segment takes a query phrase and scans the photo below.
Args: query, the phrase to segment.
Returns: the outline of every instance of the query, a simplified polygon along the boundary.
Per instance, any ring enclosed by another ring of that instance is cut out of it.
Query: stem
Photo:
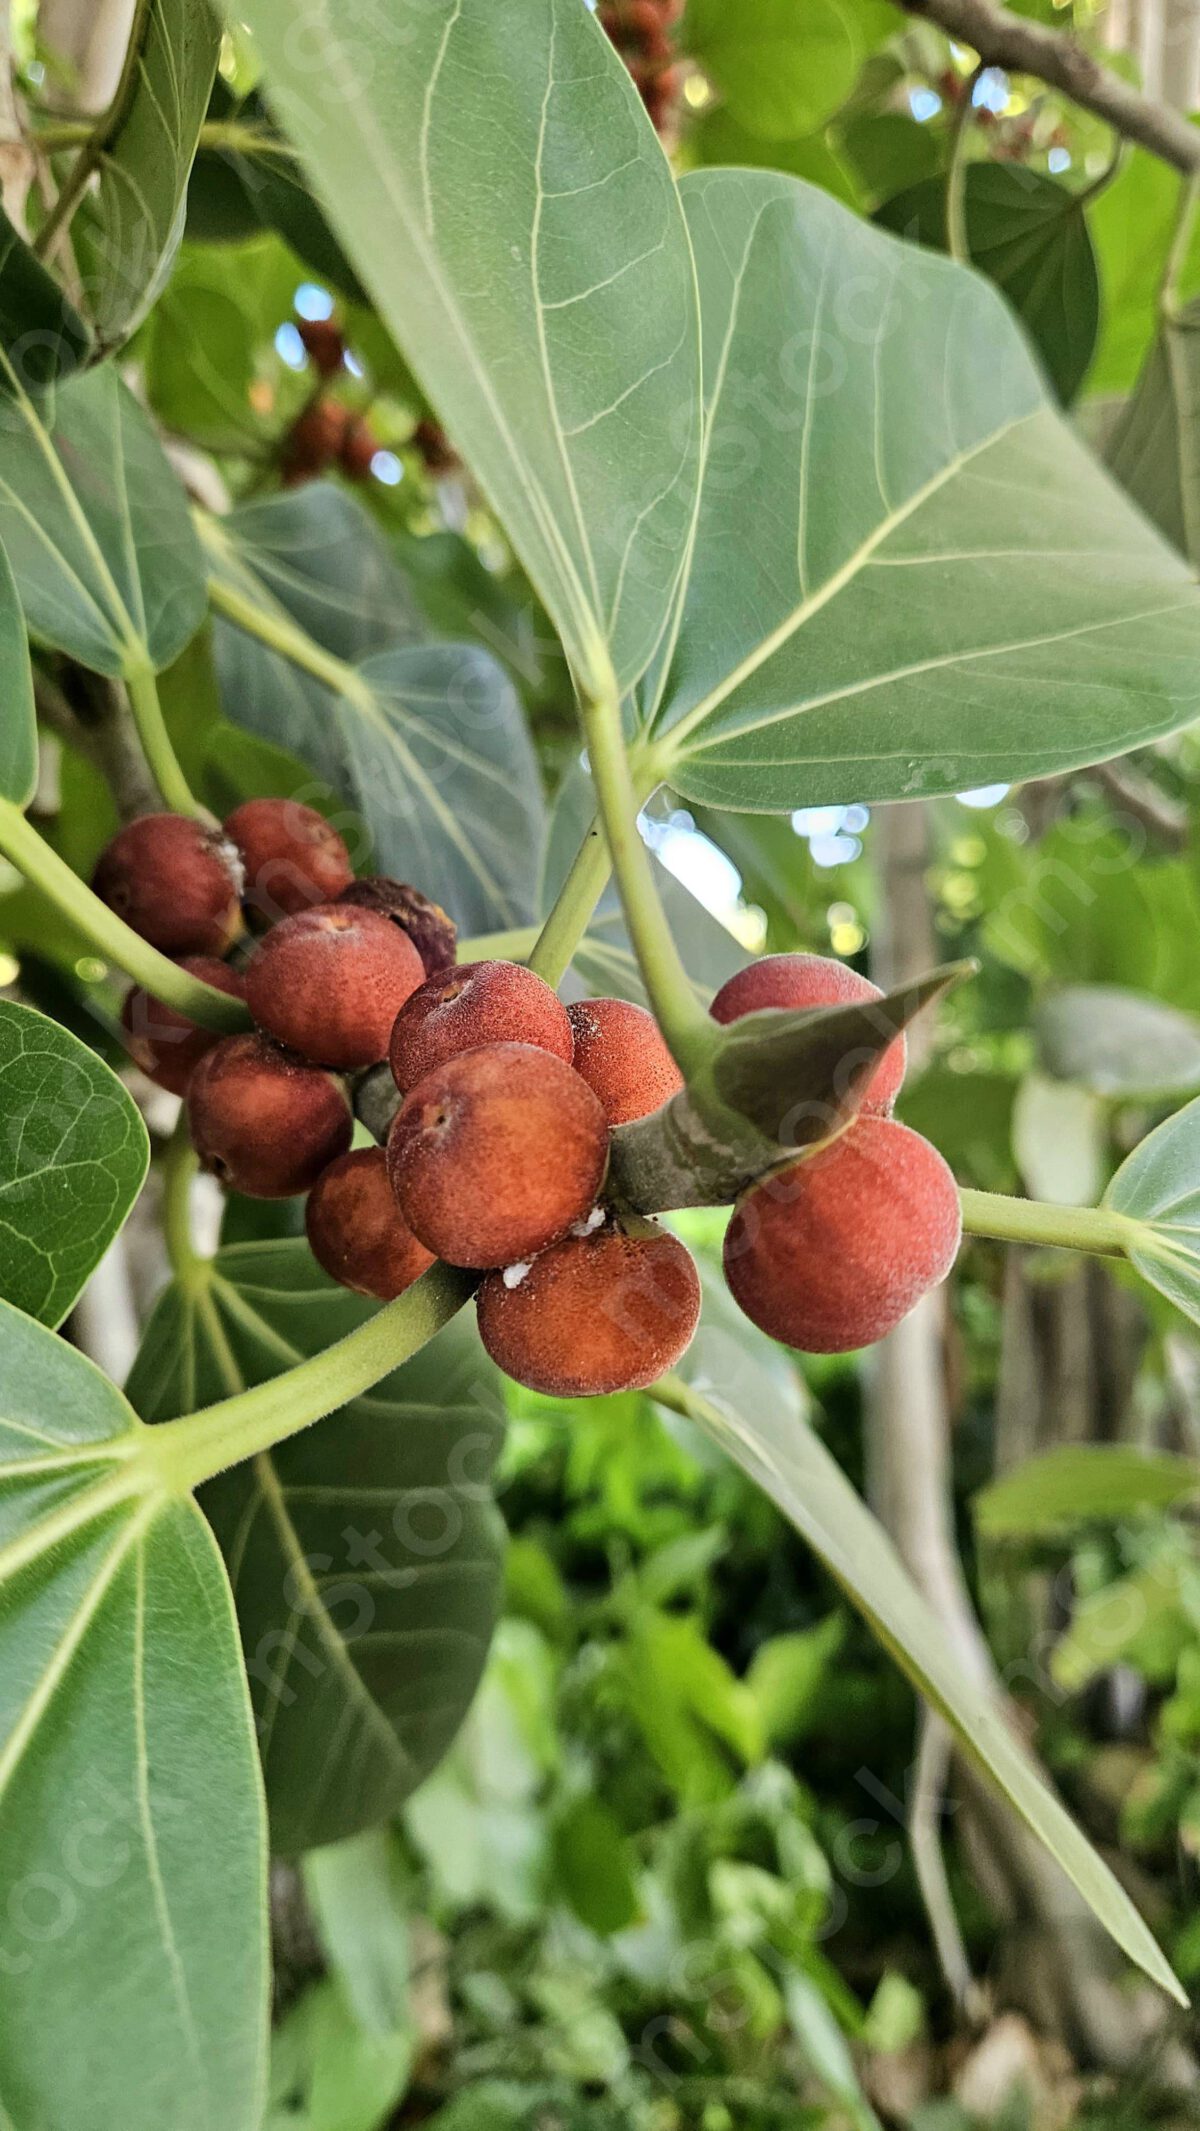
[[[150,1429],[143,1450],[157,1464],[166,1484],[180,1495],[191,1491],[223,1470],[267,1450],[368,1391],[424,1346],[470,1298],[478,1277],[438,1264],[401,1296],[333,1346],[283,1374],[197,1413]]]
[[[1159,316],[1166,324],[1175,321],[1180,309],[1178,288],[1190,247],[1195,224],[1197,206],[1200,202],[1200,173],[1181,180],[1178,208],[1171,241],[1164,266],[1158,301]]]
[[[666,1041],[682,1072],[690,1078],[712,1051],[715,1028],[699,1002],[681,960],[657,892],[650,856],[638,828],[638,789],[649,790],[659,780],[648,755],[638,757],[635,776],[625,744],[615,683],[609,692],[583,703],[583,723],[602,820],[620,893],[625,920],[646,989]]]
[[[535,925],[471,937],[458,940],[458,958],[462,963],[488,959],[505,959],[515,961],[527,961],[538,942],[543,928]]]
[[[252,1025],[244,1003],[192,977],[138,936],[81,881],[11,802],[0,800],[0,851],[97,950],[160,1001],[175,1008],[202,1026],[224,1032],[243,1030]]]
[[[960,263],[969,265],[971,260],[966,217],[965,191],[966,185],[966,146],[974,108],[973,102],[975,87],[986,70],[982,60],[974,70],[965,86],[963,97],[955,115],[951,139],[945,198],[945,232],[947,249],[951,257]]]
[[[354,667],[324,650],[284,613],[269,609],[221,577],[210,576],[208,588],[211,605],[233,623],[333,690],[364,707],[373,699],[371,689]]]
[[[968,1189],[960,1189],[964,1228],[969,1233],[1008,1242],[1057,1247],[1107,1256],[1124,1256],[1139,1232],[1139,1224],[1129,1217],[1104,1208],[1066,1207]]]
[[[162,712],[155,672],[149,665],[138,665],[126,673],[126,683],[133,716],[148,764],[166,805],[171,811],[204,820],[210,818],[193,796],[177,759]]]
[[[529,955],[529,967],[554,989],[558,987],[608,881],[611,863],[608,846],[599,817],[590,824],[558,896]]]
[[[190,1140],[187,1107],[181,1108],[164,1160],[162,1219],[165,1246],[173,1275],[181,1287],[193,1286],[207,1273],[209,1262],[195,1247],[191,1223],[191,1186],[200,1166]]]

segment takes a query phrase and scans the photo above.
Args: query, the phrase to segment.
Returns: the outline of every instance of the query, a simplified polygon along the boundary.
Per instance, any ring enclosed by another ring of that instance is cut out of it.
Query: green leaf
[[[937,134],[926,125],[895,111],[871,110],[856,113],[838,125],[842,150],[875,200],[887,198],[898,188],[912,186],[933,175],[941,162],[942,149]]]
[[[151,663],[157,670],[169,664],[199,628],[205,613],[205,585],[200,553],[184,493],[146,417],[110,365],[69,381],[47,404],[45,426],[40,411],[26,398],[0,402],[0,538],[8,552],[32,636],[102,674],[119,675]]]
[[[270,2101],[264,2131],[381,2131],[407,2088],[413,2053],[412,2039],[406,2034],[383,2037],[360,2026],[337,1983],[329,1977],[311,1987],[287,2012],[273,2040]]]
[[[1065,1532],[1092,1522],[1122,1523],[1138,1511],[1169,1508],[1194,1496],[1200,1486],[1200,1468],[1190,1459],[1118,1445],[1075,1445],[1061,1447],[1027,1461],[988,1485],[973,1498],[973,1510],[980,1535],[989,1538],[1033,1539]]]
[[[852,169],[830,141],[828,128],[793,139],[762,139],[739,124],[727,107],[716,106],[705,112],[688,137],[689,162],[704,167],[746,166],[784,171],[819,186],[851,206],[859,205],[859,189]]]
[[[1046,997],[1036,1009],[1035,1024],[1040,1056],[1047,1070],[1061,1079],[1075,1081],[1105,1097],[1148,1099],[1190,1092],[1200,1086],[1200,1019],[1120,986],[1069,986]]]
[[[221,623],[214,638],[223,701],[229,718],[261,738],[301,755],[319,779],[348,805],[370,830],[375,869],[411,882],[446,908],[465,933],[480,933],[526,923],[535,915],[545,828],[540,774],[519,700],[505,672],[488,653],[472,645],[401,643],[334,671],[335,689],[240,630]],[[356,601],[340,578],[352,561],[319,560],[316,542],[302,566],[276,549],[267,565],[269,585],[244,561],[236,546],[221,545],[218,570],[267,616],[286,613],[282,591],[306,619],[353,653],[382,635],[392,565],[375,572],[369,547],[362,553],[361,593]],[[336,549],[336,527],[346,514],[321,510],[320,538]]]
[[[122,76],[97,163],[97,184],[86,196],[72,229],[98,338],[105,350],[120,346],[146,314],[165,281],[182,235],[188,177],[217,68],[221,33],[206,0],[152,0],[137,10]]]
[[[725,1352],[721,1374],[715,1378],[694,1345],[678,1372],[692,1387],[689,1416],[762,1488],[800,1533],[907,1676],[954,1731],[961,1747],[990,1777],[1049,1851],[1128,1957],[1182,2003],[1183,1992],[1148,1929],[1119,1883],[1045,1784],[1020,1745],[1002,1708],[963,1673],[937,1618],[908,1575],[889,1538],[804,1417],[798,1395],[759,1396],[750,1369],[739,1372],[734,1350]],[[744,1324],[740,1343],[758,1373],[769,1367],[770,1343]],[[733,1320],[724,1297],[716,1305],[720,1345],[733,1349]],[[709,1275],[705,1308],[709,1312],[717,1280]]]
[[[182,248],[170,281],[146,325],[140,344],[148,397],[155,412],[170,429],[215,451],[263,452],[271,446],[281,425],[281,414],[263,415],[252,405],[251,390],[259,376],[265,347],[272,345],[277,328],[291,316],[297,271],[295,259],[273,239],[260,236],[257,242],[233,250],[189,243]]]
[[[365,302],[365,292],[307,186],[303,184],[286,153],[265,152],[247,155],[235,149],[201,149],[194,162],[187,203],[188,236],[217,243],[238,243],[265,228],[278,234],[295,254],[318,278],[355,303]],[[233,121],[276,143],[281,139],[257,91],[238,101],[218,75],[209,107],[209,118],[218,122]]]
[[[683,33],[686,49],[702,63],[740,124],[763,139],[782,139],[810,132],[831,116],[852,91],[864,58],[877,45],[904,26],[902,14],[878,0],[745,0],[734,10],[723,0],[690,0]]]
[[[208,1528],[193,1502],[169,1497],[138,1458],[141,1426],[123,1397],[80,1353],[0,1303],[0,1582],[2,1845],[0,1897],[6,2016],[0,2040],[0,2090],[8,2122],[119,2131],[257,2131],[262,2104],[268,1979],[262,1794],[228,1584]]]
[[[1200,1323],[1200,1102],[1197,1098],[1143,1139],[1117,1172],[1104,1197],[1105,1206],[1134,1220],[1139,1225],[1127,1249],[1128,1259],[1143,1278],[1195,1322]]]
[[[0,210],[0,345],[4,359],[0,364],[0,395],[12,389],[11,371],[24,391],[39,392],[70,375],[88,358],[93,346],[91,333],[58,284]]]
[[[275,1847],[290,1854],[341,1839],[388,1817],[442,1757],[474,1697],[494,1622],[500,1582],[498,1524],[487,1484],[503,1413],[496,1373],[483,1355],[469,1320],[460,1319],[372,1394],[204,1489],[204,1505],[230,1566],[258,1727]],[[152,1318],[130,1380],[130,1399],[149,1418],[169,1418],[276,1375],[337,1340],[370,1315],[373,1306],[324,1280],[303,1242],[241,1245],[222,1251],[203,1280],[169,1290]]]
[[[1156,1686],[1172,1682],[1181,1653],[1195,1647],[1195,1624],[1184,1607],[1179,1563],[1169,1559],[1152,1563],[1080,1599],[1069,1627],[1052,1651],[1049,1670],[1056,1688],[1067,1694],[1080,1692],[1096,1675],[1124,1661],[1133,1664]]]
[[[1029,1196],[1062,1205],[1091,1207],[1102,1189],[1109,1165],[1107,1158],[1107,1122],[1100,1099],[1083,1087],[1032,1073],[1026,1075],[1018,1088],[1012,1114],[1013,1155]]]
[[[1199,298],[1160,322],[1159,334],[1147,356],[1145,365],[1112,433],[1104,455],[1114,475],[1174,546],[1196,564],[1200,559],[1200,303]]]
[[[1098,268],[1079,194],[1016,163],[977,162],[967,166],[965,189],[966,228],[971,262],[1003,292],[1027,330],[1064,405],[1075,397],[1091,360],[1099,331],[1100,291]],[[889,230],[940,251],[946,248],[945,180],[939,176],[899,192],[877,210],[876,219]]]
[[[563,1895],[583,1924],[602,1937],[628,1928],[638,1917],[638,1900],[625,1833],[617,1819],[599,1799],[583,1794],[571,1801],[555,1820],[552,1830],[552,1851],[556,1876]]]
[[[322,648],[351,663],[404,642],[424,641],[429,637],[407,576],[397,565],[392,548],[363,504],[336,483],[320,481],[243,504],[220,520],[220,534],[263,588]]]
[[[1154,337],[1162,277],[1177,220],[1179,201],[1179,175],[1150,151],[1128,146],[1119,172],[1090,209],[1090,226],[1098,258],[1104,297],[1101,338],[1088,380],[1089,394],[1124,394],[1132,388]],[[1200,263],[1200,231],[1194,231],[1181,277],[1186,295],[1194,294]]]
[[[6,553],[0,547],[0,798],[24,809],[35,794],[38,771],[38,746],[32,674],[24,618],[17,588]]]
[[[802,804],[911,797],[1044,773],[1124,749],[1193,717],[1200,648],[1200,602],[1183,566],[1144,524],[1049,408],[1018,330],[992,289],[962,268],[862,224],[826,196],[781,176],[729,171],[690,175],[682,185],[700,276],[711,414],[700,521],[679,643],[645,706],[661,774],[687,798],[735,809],[779,811]],[[1038,494],[1038,544],[1029,545],[1028,497]]]
[[[410,1876],[394,1829],[374,1828],[339,1844],[312,1851],[303,1862],[304,1883],[326,1958],[359,2025],[370,2033],[390,2037],[410,2030],[408,2003],[410,1960],[408,1923]]]
[[[585,683],[603,686],[608,653],[622,686],[635,680],[651,658],[676,592],[693,514],[699,435],[699,359],[692,264],[672,177],[626,69],[580,0],[468,0],[368,22],[316,0],[242,0],[229,14],[248,23],[262,52],[270,102],[318,183],[333,224],[380,313],[495,507]],[[344,122],[351,89],[356,123]]]
[[[137,1108],[119,1080],[89,1047],[38,1012],[0,999],[0,1294],[48,1326],[57,1325],[70,1309],[138,1197],[149,1163],[149,1138]]]

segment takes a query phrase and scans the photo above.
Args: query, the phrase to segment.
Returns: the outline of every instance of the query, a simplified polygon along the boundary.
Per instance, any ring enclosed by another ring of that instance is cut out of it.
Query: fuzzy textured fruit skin
[[[92,881],[94,892],[136,932],[165,954],[224,956],[244,932],[241,898],[242,877],[239,854],[220,834],[189,818],[171,812],[139,817],[120,830],[100,856]]]
[[[318,906],[283,920],[268,933],[248,969],[246,997],[254,1020],[274,1039],[312,1062],[348,1072],[383,1061],[398,1010],[424,980],[424,968],[415,946],[404,932],[377,913],[340,903]]]
[[[411,886],[385,877],[371,877],[356,881],[339,896],[340,902],[371,910],[389,919],[407,934],[420,954],[427,976],[436,976],[455,962],[457,946],[457,926],[442,908]]]
[[[710,1010],[714,1019],[726,1025],[756,1011],[774,1008],[795,1010],[861,1003],[884,996],[878,987],[841,962],[817,955],[798,953],[765,957],[750,964],[727,981],[716,994]],[[871,1077],[861,1104],[862,1114],[890,1116],[902,1086],[907,1066],[907,1044],[902,1034],[890,1044]]]
[[[310,1247],[321,1268],[340,1285],[382,1301],[390,1301],[408,1289],[436,1260],[412,1234],[403,1219],[389,1181],[386,1155],[382,1148],[353,1150],[326,1167],[310,1194],[306,1208],[306,1228]]]
[[[506,1374],[535,1391],[558,1397],[594,1396],[644,1388],[676,1364],[694,1336],[701,1305],[700,1281],[691,1255],[673,1235],[637,1221],[629,1233],[610,1225],[586,1237],[569,1236],[540,1255],[516,1284],[507,1286],[503,1272],[488,1273],[476,1297],[480,1335],[490,1356]]]
[[[135,986],[126,995],[121,1016],[131,1057],[147,1077],[173,1094],[185,1096],[199,1060],[221,1040],[217,1032],[201,1027],[174,1008],[153,997],[143,987]],[[184,957],[179,966],[192,976],[232,996],[245,998],[244,976],[225,963],[208,956]]]
[[[319,813],[297,801],[284,798],[259,798],[244,803],[224,822],[224,834],[240,853],[244,875],[243,899],[250,922],[260,929],[315,905],[337,900],[353,880],[353,866],[343,838]]]
[[[584,1001],[567,1009],[575,1040],[574,1066],[602,1102],[610,1127],[637,1120],[654,1112],[685,1086],[683,1078],[653,1017],[644,1009],[624,1000],[603,998]]]
[[[529,1045],[506,1043],[469,1051],[449,1059],[410,1091],[394,1122],[388,1142],[389,1175],[402,1213],[413,1231],[437,1256],[463,1268],[482,1270],[530,1259],[591,1214],[607,1168],[608,1132],[600,1102],[572,1068],[551,1053]]]
[[[724,1265],[728,1287],[745,1313],[768,1335],[808,1353],[844,1352],[875,1343],[893,1329],[951,1269],[961,1240],[961,1211],[955,1180],[939,1153],[917,1133],[891,1120],[865,1116],[823,1149],[761,1177],[738,1201],[725,1240]]]
[[[487,961],[455,967],[426,982],[413,994],[397,1017],[388,1051],[396,1084],[404,1094],[452,1056],[492,1044],[514,1043],[541,1048],[570,1064],[574,1053],[574,1036],[567,1010],[544,981],[527,968],[510,962]]]
[[[225,1038],[203,1056],[192,1077],[188,1101],[191,1141],[204,1167],[232,1189],[248,1197],[270,1199],[288,1198],[310,1189],[330,1163],[348,1151],[353,1134],[353,1115],[346,1087],[332,1075],[305,1064],[254,1033]]]

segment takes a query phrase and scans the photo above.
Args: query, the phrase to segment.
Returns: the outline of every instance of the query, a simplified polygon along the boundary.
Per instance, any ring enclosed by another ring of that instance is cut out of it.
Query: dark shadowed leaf
[[[1104,455],[1116,478],[1179,551],[1195,564],[1200,560],[1200,300],[1194,300],[1172,318],[1163,320],[1140,376],[1108,442]]]
[[[141,1116],[122,1084],[91,1048],[38,1012],[0,999],[0,1295],[46,1325],[56,1326],[71,1308],[138,1196],[149,1163],[149,1141]]]
[[[0,547],[0,799],[23,809],[34,795],[37,779],[37,736],[33,686],[26,629],[19,594],[6,554]]]
[[[0,366],[0,394],[11,390],[10,368],[25,391],[36,392],[68,376],[86,360],[93,346],[91,333],[58,284],[0,210],[0,344],[5,360]]]
[[[494,1623],[500,1584],[499,1525],[487,1484],[502,1425],[498,1380],[467,1319],[458,1319],[415,1359],[367,1395],[291,1441],[210,1483],[202,1498],[228,1563],[238,1608],[276,1846],[289,1854],[335,1841],[387,1818],[441,1759],[474,1697]],[[148,1418],[169,1418],[279,1373],[338,1339],[371,1314],[373,1306],[324,1280],[303,1242],[241,1245],[222,1252],[202,1280],[167,1292],[152,1320],[129,1383],[130,1398]]]
[[[134,15],[133,38],[97,165],[97,182],[87,195],[72,231],[91,314],[102,347],[118,346],[145,315],[165,281],[182,233],[188,176],[215,75],[220,44],[218,23],[206,0],[151,0]]]
[[[1060,399],[1069,404],[1078,390],[1092,357],[1099,327],[1100,287],[1096,260],[1079,194],[1016,163],[980,162],[967,166],[965,194],[967,236],[972,263],[1001,289],[1028,331]],[[945,182],[940,176],[914,185],[888,199],[876,212],[876,220],[895,233],[940,251],[946,248]]]
[[[46,400],[44,414],[25,397],[0,401],[0,533],[15,575],[31,635],[96,671],[114,675],[151,664],[159,670],[173,659],[199,628],[206,608],[203,567],[184,492],[143,412],[110,365],[71,380]]]
[[[748,811],[956,790],[1096,759],[1189,720],[1200,696],[1200,600],[1183,564],[1148,528],[1050,409],[1020,332],[994,291],[959,266],[864,225],[822,193],[766,172],[690,174],[682,184],[700,275],[711,418],[698,534],[679,642],[645,703],[660,771],[686,798]],[[1030,546],[1028,497],[1038,494],[1037,543]]]
[[[0,2036],[0,2091],[9,2123],[135,2131],[258,2131],[266,2043],[265,1826],[252,1726],[227,1579],[207,1525],[192,1501],[167,1494],[138,1455],[142,1426],[121,1394],[76,1350],[0,1303],[0,1766],[6,1833],[0,1875],[6,2016]]]

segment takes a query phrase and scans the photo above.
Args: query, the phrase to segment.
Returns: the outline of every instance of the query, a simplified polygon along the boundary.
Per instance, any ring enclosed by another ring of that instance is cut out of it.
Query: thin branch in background
[[[120,77],[112,102],[90,131],[66,177],[52,211],[36,236],[34,249],[43,260],[53,256],[112,139],[122,127],[139,83],[143,47],[152,15],[151,0],[137,0]]]
[[[108,784],[122,823],[160,809],[162,801],[143,755],[129,708],[117,684],[69,667],[57,681],[42,671],[35,671],[35,700],[39,719],[53,733],[91,762]]]
[[[945,1723],[924,1705],[919,1719],[919,1742],[913,1789],[909,1805],[908,1830],[915,1873],[945,1983],[961,2013],[972,2026],[982,2026],[988,2012],[987,1996],[973,1977],[948,1882],[939,1826],[951,1764],[951,1738]]]
[[[1182,114],[1141,94],[1069,36],[1016,15],[988,0],[901,0],[908,12],[931,22],[956,41],[974,50],[982,64],[1037,78],[1187,175],[1200,170],[1200,133]]]
[[[955,114],[946,183],[945,206],[945,232],[947,249],[951,257],[968,266],[971,261],[966,215],[966,152],[974,111],[975,90],[987,67],[981,60],[964,86],[962,99]]]

